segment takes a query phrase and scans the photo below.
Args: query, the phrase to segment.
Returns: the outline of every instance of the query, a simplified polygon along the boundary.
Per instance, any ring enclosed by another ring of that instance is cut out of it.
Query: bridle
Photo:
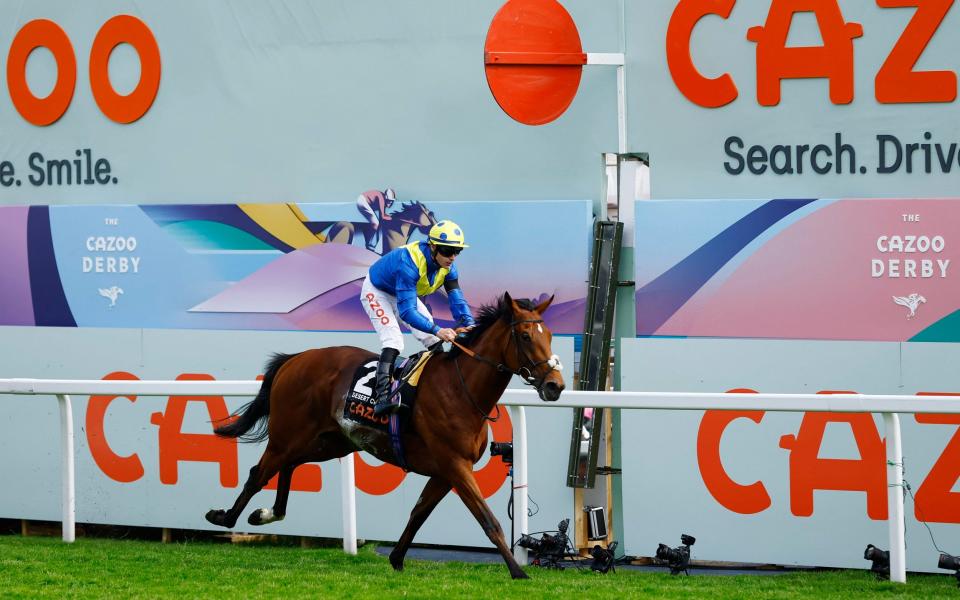
[[[555,370],[562,370],[562,365],[558,356],[554,354],[550,358],[535,362],[526,351],[522,350],[516,326],[525,323],[543,323],[543,319],[524,319],[511,321],[511,339],[516,349],[518,369],[512,369],[504,363],[495,361],[479,354],[456,341],[451,343],[469,356],[492,367],[498,372],[519,376],[525,384],[534,387],[542,398],[542,388],[548,375]],[[462,387],[476,410],[487,420],[494,422],[500,418],[499,405],[496,405],[497,416],[492,418],[485,414],[474,400],[467,387],[457,359],[455,357],[454,361]],[[535,377],[534,373],[540,366],[545,364],[550,367],[539,379]],[[527,364],[523,364],[524,359]]]

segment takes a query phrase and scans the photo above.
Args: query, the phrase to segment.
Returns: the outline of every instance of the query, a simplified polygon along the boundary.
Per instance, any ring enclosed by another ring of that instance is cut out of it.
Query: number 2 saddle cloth
[[[362,364],[354,374],[350,388],[345,399],[343,412],[340,422],[348,436],[358,447],[385,462],[391,462],[407,470],[401,435],[407,424],[415,402],[420,376],[424,367],[434,353],[423,351],[400,361],[395,369],[391,389],[392,403],[400,402],[408,409],[390,415],[374,416],[376,401],[374,394],[375,380],[378,361],[374,359]]]

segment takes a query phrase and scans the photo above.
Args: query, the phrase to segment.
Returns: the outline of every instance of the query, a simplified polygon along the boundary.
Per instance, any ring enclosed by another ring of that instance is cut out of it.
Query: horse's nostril
[[[551,381],[544,384],[541,396],[543,400],[554,401],[558,399],[564,387],[556,382]]]

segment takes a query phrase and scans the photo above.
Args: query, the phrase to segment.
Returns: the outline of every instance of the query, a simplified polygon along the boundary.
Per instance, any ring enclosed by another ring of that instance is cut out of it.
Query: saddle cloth
[[[400,466],[406,470],[406,463],[400,434],[405,428],[415,402],[420,376],[432,353],[424,351],[403,360],[396,366],[391,387],[392,403],[402,402],[409,410],[391,415],[374,416],[375,403],[374,389],[378,360],[371,360],[361,365],[354,374],[351,386],[344,405],[344,419],[352,421],[364,427],[376,430],[390,435],[394,453]]]
[[[387,430],[388,422],[386,415],[379,418],[374,416],[373,409],[376,403],[374,396],[377,360],[372,360],[363,364],[355,371],[344,411],[345,418],[363,425],[385,431]],[[428,352],[421,352],[401,361],[394,370],[394,379],[391,386],[392,403],[401,402],[411,410],[414,406],[418,382],[423,367],[432,355]]]

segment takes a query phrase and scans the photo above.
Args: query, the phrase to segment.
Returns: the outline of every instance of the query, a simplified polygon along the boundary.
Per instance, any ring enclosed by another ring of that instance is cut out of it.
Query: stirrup
[[[401,403],[394,403],[389,400],[381,400],[374,406],[374,416],[379,417],[385,414],[393,414],[398,413],[407,409],[407,407]]]

